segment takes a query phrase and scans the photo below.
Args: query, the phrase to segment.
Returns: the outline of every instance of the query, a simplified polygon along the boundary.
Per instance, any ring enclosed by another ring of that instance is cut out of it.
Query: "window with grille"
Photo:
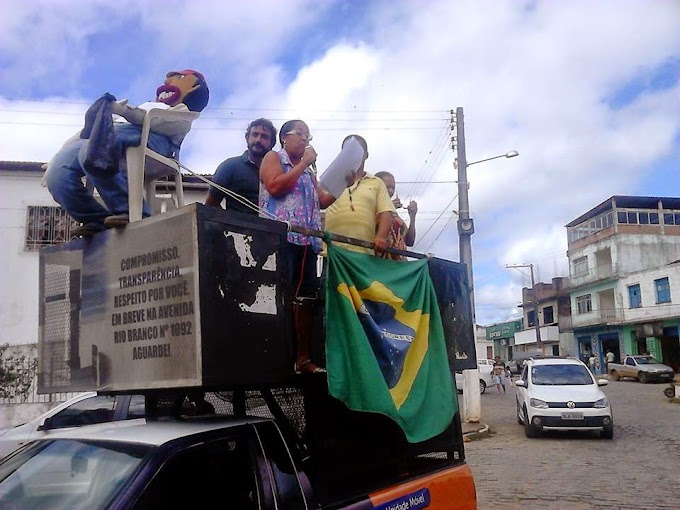
[[[592,307],[591,294],[579,296],[576,298],[577,310],[578,314],[582,314],[587,313],[592,311]]]
[[[27,211],[25,245],[25,251],[34,251],[38,250],[43,246],[52,245],[67,242],[72,239],[71,230],[79,224],[69,216],[64,209],[60,207],[46,206],[28,206]]]
[[[652,210],[621,210],[617,212],[617,222],[620,224],[639,224],[644,225],[649,224],[656,225],[660,224],[660,218],[658,210],[650,211]]]
[[[663,223],[666,225],[680,225],[680,212],[676,211],[672,211],[664,210],[663,213]]]
[[[587,256],[583,256],[578,258],[574,260],[573,265],[573,273],[575,277],[584,276],[588,274],[588,260]]]
[[[612,226],[614,223],[613,211],[609,211],[573,227],[568,227],[568,236],[569,242],[574,242],[578,240],[589,236],[602,230]]]

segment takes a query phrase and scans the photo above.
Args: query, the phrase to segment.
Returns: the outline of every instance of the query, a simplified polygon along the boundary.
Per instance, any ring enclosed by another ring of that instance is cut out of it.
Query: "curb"
[[[489,428],[488,424],[481,424],[483,427],[478,430],[474,431],[465,433],[463,433],[464,442],[467,442],[489,436]]]

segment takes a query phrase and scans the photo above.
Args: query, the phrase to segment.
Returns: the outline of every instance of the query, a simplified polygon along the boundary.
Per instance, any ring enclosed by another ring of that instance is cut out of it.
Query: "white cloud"
[[[248,121],[260,116],[272,118],[279,127],[288,118],[302,117],[311,126],[321,169],[333,159],[344,136],[354,131],[367,137],[369,145],[368,171],[389,170],[397,176],[400,197],[413,196],[420,203],[418,248],[434,250],[440,256],[457,257],[456,199],[431,230],[432,222],[457,194],[456,184],[426,184],[421,181],[456,181],[447,123],[450,108],[464,107],[468,161],[474,161],[517,149],[520,157],[486,162],[469,168],[470,204],[476,226],[473,247],[479,322],[510,316],[520,297],[522,282],[502,265],[518,261],[534,264],[542,282],[565,272],[566,223],[613,194],[680,195],[680,183],[659,183],[658,189],[640,188],[642,182],[653,182],[655,163],[675,152],[680,128],[680,85],[675,74],[675,85],[661,92],[649,87],[652,75],[665,63],[675,70],[680,54],[680,12],[675,2],[622,0],[561,2],[500,0],[483,4],[445,0],[422,2],[378,1],[360,5],[299,0],[290,2],[238,3],[169,1],[136,3],[33,2],[2,8],[4,72],[17,82],[0,88],[0,94],[23,98],[34,80],[67,80],[78,97],[78,83],[92,78],[92,68],[103,69],[140,98],[163,72],[179,62],[206,72],[212,93],[211,103],[183,145],[183,159],[197,172],[212,173],[221,160],[245,150],[243,134]],[[73,129],[0,124],[1,159],[47,159]],[[134,36],[124,30],[132,24],[141,33],[141,55],[130,55],[131,68],[97,66],[87,41]],[[5,102],[0,103],[5,120],[44,123],[46,117],[25,113],[7,113],[6,109],[78,109],[67,105]],[[630,99],[613,102],[629,90]],[[37,48],[32,34],[41,34]],[[28,59],[24,48],[35,48]]]

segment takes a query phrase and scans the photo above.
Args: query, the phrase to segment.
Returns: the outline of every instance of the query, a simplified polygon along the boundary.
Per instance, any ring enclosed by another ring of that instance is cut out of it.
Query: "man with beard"
[[[71,234],[87,237],[107,228],[124,226],[128,221],[127,173],[124,154],[127,146],[139,146],[141,139],[141,127],[147,111],[154,108],[182,112],[201,112],[207,105],[209,98],[208,86],[202,74],[194,70],[169,71],[163,84],[157,88],[155,101],[143,103],[137,107],[131,107],[126,100],[117,101],[109,94],[105,94],[91,106],[86,115],[85,128],[66,142],[60,150],[48,164],[44,180],[54,199],[76,220],[82,223]],[[149,148],[167,157],[175,157],[185,136],[191,128],[191,121],[156,118],[151,121],[148,143]],[[84,176],[98,191],[104,205],[94,198],[82,181]],[[143,209],[143,216],[150,216],[146,202]]]
[[[239,212],[257,215],[260,179],[259,170],[263,157],[272,149],[276,142],[277,130],[269,119],[258,118],[248,125],[245,135],[247,149],[242,155],[228,158],[219,165],[213,177],[213,183],[227,189],[228,193],[216,187],[211,187],[206,198],[205,204],[211,206],[220,206],[224,199],[226,203],[226,209]]]

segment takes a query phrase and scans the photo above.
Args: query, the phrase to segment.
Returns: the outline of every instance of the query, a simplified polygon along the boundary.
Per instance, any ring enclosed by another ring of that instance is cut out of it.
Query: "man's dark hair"
[[[365,139],[359,135],[353,134],[354,135],[350,135],[346,136],[341,145],[343,148],[345,144],[350,138],[354,137],[360,144],[363,148],[366,154],[368,153],[367,143]]]
[[[196,79],[196,84],[200,85],[199,88],[187,94],[182,102],[185,104],[190,111],[200,112],[207,106],[209,99],[209,89],[203,76],[198,74],[192,74]]]
[[[271,146],[268,148],[271,149],[276,143],[277,130],[273,124],[269,119],[263,118],[259,118],[250,122],[248,126],[245,135],[247,139],[253,127],[262,127],[269,130],[271,138]]]
[[[387,171],[380,171],[373,174],[377,177],[382,179],[384,177],[392,177],[394,180],[394,175],[391,173]]]

